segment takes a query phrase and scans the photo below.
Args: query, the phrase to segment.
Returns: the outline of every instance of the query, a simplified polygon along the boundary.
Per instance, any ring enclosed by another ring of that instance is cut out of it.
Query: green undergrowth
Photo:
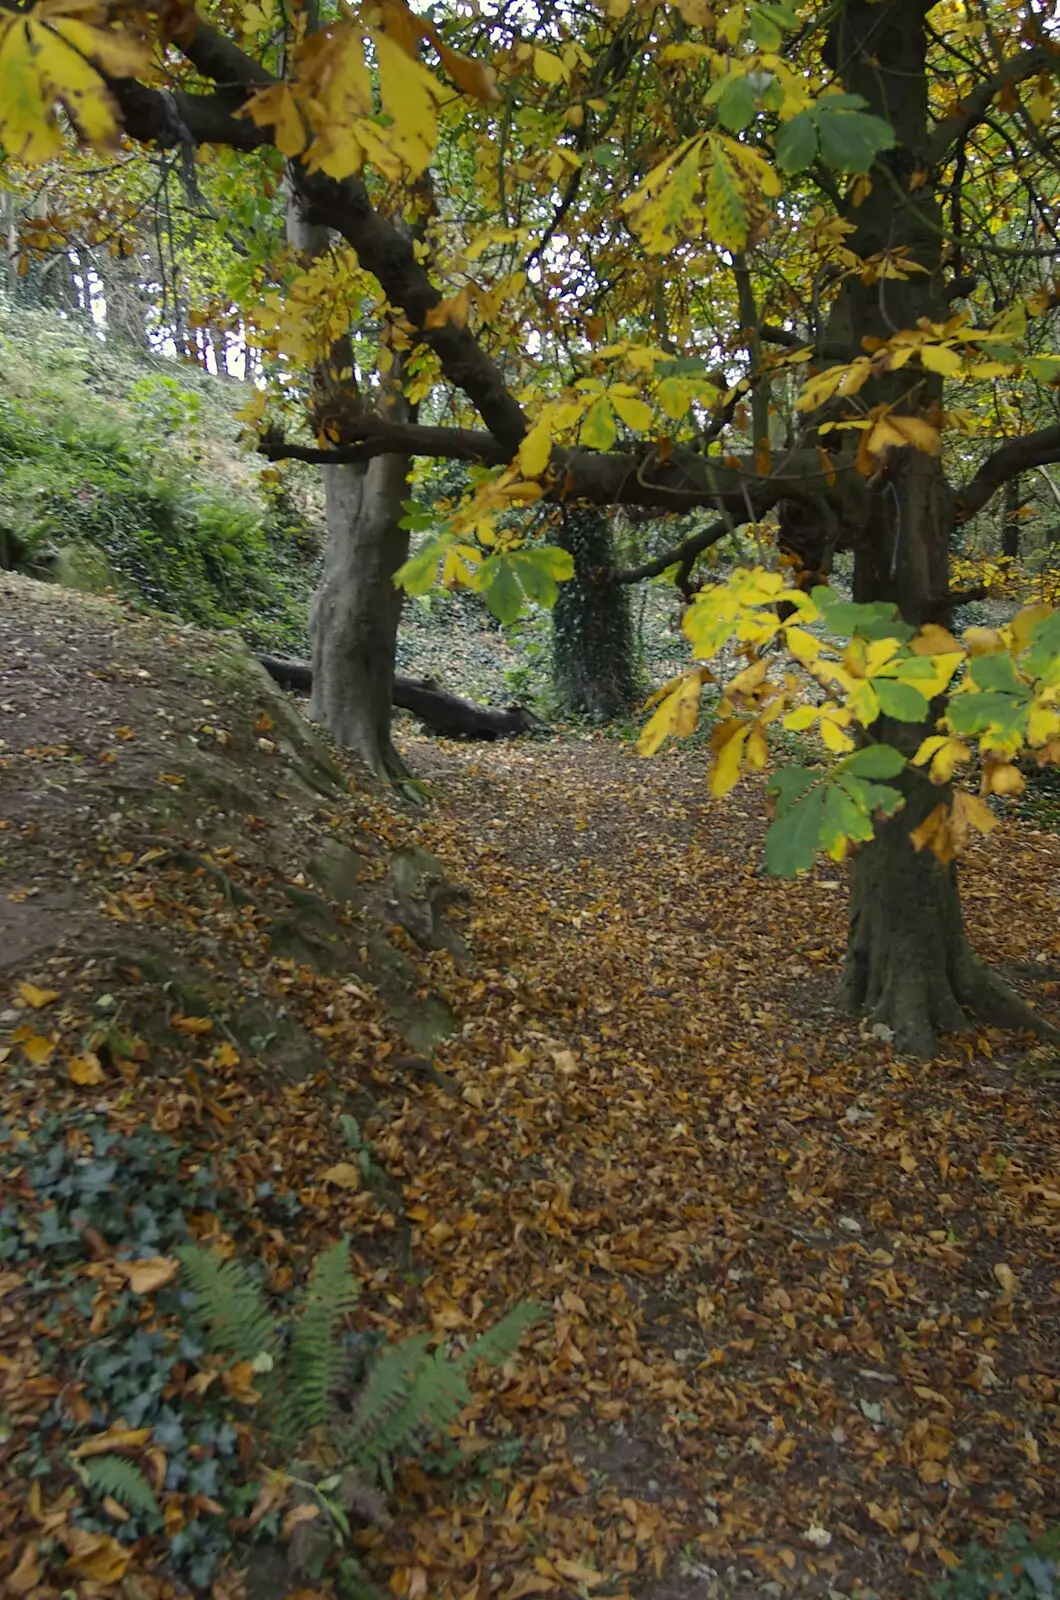
[[[278,479],[262,478],[259,462],[238,452],[235,413],[245,399],[244,386],[121,344],[104,344],[90,328],[50,312],[0,307],[0,564],[95,591],[109,588],[204,627],[238,629],[255,647],[303,653],[308,603],[317,565],[319,537],[308,498],[313,474],[286,470]]]

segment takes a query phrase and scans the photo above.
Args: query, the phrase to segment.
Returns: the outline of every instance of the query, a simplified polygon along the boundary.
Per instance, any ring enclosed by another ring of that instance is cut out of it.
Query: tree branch
[[[957,143],[974,127],[983,120],[995,98],[1007,87],[1022,81],[1045,69],[1056,69],[1058,59],[1056,49],[1040,43],[1031,47],[1004,62],[993,76],[979,84],[965,97],[959,109],[936,125],[929,139],[927,158],[929,165],[936,166],[943,162]]]
[[[348,439],[357,441],[333,448],[308,446],[265,435],[258,445],[258,452],[271,460],[293,459],[323,465],[336,465],[362,462],[376,456],[394,453],[443,459],[471,460],[493,465],[503,465],[510,459],[508,451],[490,434],[483,430],[423,426],[373,417],[355,418],[344,419],[343,430]]]
[[[862,352],[843,343],[835,342],[821,344],[819,350],[815,349],[812,340],[806,339],[791,330],[776,325],[763,325],[759,331],[759,337],[762,342],[793,349],[808,349],[821,359],[834,362],[849,362]]]
[[[687,539],[663,555],[634,568],[618,571],[613,574],[613,581],[622,584],[631,584],[657,576],[673,565],[687,565],[689,569],[697,556],[732,531],[732,523],[727,519],[722,519]]]
[[[987,457],[974,476],[958,493],[956,508],[957,521],[962,524],[983,507],[1003,484],[1024,472],[1054,462],[1060,462],[1060,423],[1037,432],[1009,440]]]

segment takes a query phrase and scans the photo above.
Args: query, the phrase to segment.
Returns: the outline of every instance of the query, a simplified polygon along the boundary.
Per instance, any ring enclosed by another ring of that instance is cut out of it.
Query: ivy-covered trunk
[[[929,130],[925,68],[927,0],[847,0],[838,10],[829,38],[828,63],[841,74],[844,90],[860,96],[893,127],[897,144],[878,158],[869,190],[854,185],[845,214],[853,229],[845,243],[875,271],[847,276],[834,304],[825,339],[847,347],[853,360],[871,339],[885,343],[895,331],[944,321],[947,314],[942,243],[945,228],[934,182],[925,182]],[[909,834],[948,794],[915,768],[900,780],[906,803],[853,858],[850,879],[850,919],[843,992],[846,1003],[893,1029],[900,1046],[927,1056],[936,1050],[938,1033],[960,1029],[973,1017],[1014,1026],[1042,1026],[1016,996],[975,958],[966,939],[955,864],[942,865],[927,846],[917,851]],[[837,494],[841,523],[839,545],[854,550],[854,600],[893,602],[909,624],[950,623],[949,552],[955,525],[955,499],[936,454],[910,447],[890,450],[848,497]],[[859,392],[865,413],[882,406],[937,429],[941,419],[941,380],[936,374],[906,368],[878,371]],[[922,726],[882,722],[871,732],[911,753],[935,727],[931,717]]]
[[[636,693],[633,629],[627,588],[613,581],[614,560],[612,530],[608,512],[592,507],[565,510],[560,541],[574,560],[574,576],[562,584],[553,612],[553,680],[557,698],[565,709],[608,722],[626,714]]]

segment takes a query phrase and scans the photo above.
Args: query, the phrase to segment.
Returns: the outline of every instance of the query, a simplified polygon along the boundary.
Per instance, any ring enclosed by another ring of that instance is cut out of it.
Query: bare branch
[[[988,502],[1000,486],[1026,471],[1054,462],[1060,462],[1060,423],[1048,428],[1007,441],[986,458],[974,476],[958,493],[956,509],[957,522],[965,522]]]
[[[1059,60],[1055,49],[1042,44],[1030,47],[1004,62],[993,76],[980,83],[965,97],[959,109],[938,123],[931,134],[927,155],[928,162],[932,167],[941,164],[960,140],[985,118],[995,98],[1006,88],[1045,70],[1056,69]]]
[[[691,567],[697,556],[731,532],[733,525],[727,518],[712,523],[709,527],[690,537],[664,554],[637,567],[618,571],[613,574],[613,581],[622,584],[631,584],[657,576],[674,565]]]

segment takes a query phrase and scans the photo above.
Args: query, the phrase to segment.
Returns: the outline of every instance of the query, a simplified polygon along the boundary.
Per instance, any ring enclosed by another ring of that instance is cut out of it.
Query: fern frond
[[[386,1433],[389,1421],[402,1410],[414,1385],[417,1373],[429,1356],[430,1334],[420,1334],[384,1347],[372,1363],[358,1397],[351,1426],[343,1436],[342,1451],[351,1466],[359,1467],[364,1453],[371,1441]]]
[[[215,1252],[189,1244],[177,1250],[185,1282],[195,1296],[197,1307],[209,1333],[210,1346],[215,1353],[252,1361],[261,1354],[273,1352],[278,1342],[278,1326],[261,1288],[245,1265],[234,1259],[225,1261]]]
[[[342,1318],[355,1306],[361,1288],[350,1267],[348,1242],[343,1240],[315,1259],[306,1290],[303,1307],[292,1334],[286,1367],[283,1400],[280,1410],[279,1431],[305,1433],[325,1422],[329,1400],[341,1384],[349,1365],[342,1340],[335,1336]]]
[[[160,1514],[160,1509],[154,1493],[144,1474],[136,1464],[120,1455],[102,1455],[84,1462],[80,1469],[89,1487],[99,1495],[111,1497],[132,1513],[146,1516]]]
[[[500,1365],[514,1354],[526,1329],[546,1314],[546,1307],[530,1302],[518,1304],[490,1328],[484,1331],[455,1361],[461,1372],[470,1372],[479,1361],[492,1366]]]

